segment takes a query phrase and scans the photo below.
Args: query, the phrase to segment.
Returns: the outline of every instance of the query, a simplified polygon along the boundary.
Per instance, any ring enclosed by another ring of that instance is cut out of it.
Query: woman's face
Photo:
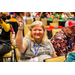
[[[42,27],[43,26],[37,25],[33,27],[32,30],[32,35],[36,42],[37,40],[37,42],[40,41],[41,41],[44,33],[44,31]]]
[[[30,17],[29,16],[29,14],[31,13],[27,12],[26,11],[26,16]]]

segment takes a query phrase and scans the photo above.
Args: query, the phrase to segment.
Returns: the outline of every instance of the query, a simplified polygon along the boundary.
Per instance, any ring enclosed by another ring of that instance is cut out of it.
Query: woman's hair
[[[44,25],[41,21],[36,21],[34,22],[33,22],[29,28],[29,31],[27,35],[25,36],[27,37],[34,41],[35,41],[33,37],[32,36],[32,30],[34,26],[38,25],[42,26],[44,33],[42,39],[42,43],[48,42],[47,41],[48,37],[47,36],[47,32]]]
[[[26,12],[26,17],[28,13],[29,17],[28,15],[29,18],[31,16],[30,12]]]

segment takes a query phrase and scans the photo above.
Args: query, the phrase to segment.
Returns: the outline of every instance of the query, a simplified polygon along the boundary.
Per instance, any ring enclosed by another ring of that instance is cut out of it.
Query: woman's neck
[[[29,17],[31,16],[27,16],[25,17]]]
[[[34,40],[38,43],[40,43],[42,41],[40,40]]]

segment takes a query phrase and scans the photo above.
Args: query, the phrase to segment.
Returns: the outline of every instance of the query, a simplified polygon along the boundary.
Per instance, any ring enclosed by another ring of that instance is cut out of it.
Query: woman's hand
[[[17,22],[19,27],[23,27],[23,19],[19,16],[17,16]]]
[[[52,57],[57,57],[55,50],[52,55]]]

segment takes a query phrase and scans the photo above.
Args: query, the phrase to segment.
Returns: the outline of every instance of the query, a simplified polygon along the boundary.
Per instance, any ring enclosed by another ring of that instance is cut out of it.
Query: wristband
[[[18,27],[18,30],[23,30],[23,27]]]

